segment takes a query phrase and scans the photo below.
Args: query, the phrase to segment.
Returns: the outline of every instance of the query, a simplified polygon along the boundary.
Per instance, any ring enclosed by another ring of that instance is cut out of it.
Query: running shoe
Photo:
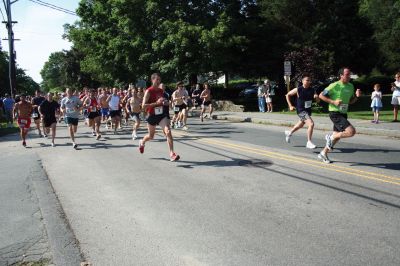
[[[172,152],[170,156],[170,160],[171,162],[178,161],[180,158],[180,156],[173,152],[173,154]]]
[[[203,116],[200,117],[202,123],[204,120]]]
[[[332,134],[327,134],[325,137],[326,143],[326,147],[330,150],[334,149],[333,148],[333,145]]]
[[[44,134],[43,137],[46,138],[49,136],[46,134]]]
[[[27,142],[23,141],[22,144],[25,148],[26,147],[26,143]]]
[[[289,130],[285,130],[285,139],[287,143],[290,143],[291,133]]]
[[[96,136],[96,132],[93,131],[92,134],[92,136]]]
[[[55,147],[55,143],[53,141],[51,144],[52,147]]]
[[[74,143],[73,144],[73,148],[76,149],[78,148],[78,145]]]
[[[135,134],[132,134],[132,139],[135,140],[139,137]]]
[[[331,162],[328,157],[327,154],[323,154],[321,151],[318,155],[318,158],[323,162],[328,164],[331,163]]]
[[[188,127],[185,125],[181,128],[186,131],[187,129],[188,131]]]
[[[144,145],[142,141],[139,141],[139,150],[142,155],[144,152],[145,145]]]
[[[101,137],[100,133],[98,136],[97,134],[96,140],[99,140]]]
[[[315,149],[316,147],[316,145],[310,141],[307,141],[306,148],[311,149]]]

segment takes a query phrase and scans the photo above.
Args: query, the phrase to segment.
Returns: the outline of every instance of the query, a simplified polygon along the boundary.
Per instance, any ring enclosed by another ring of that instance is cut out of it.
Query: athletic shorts
[[[311,112],[303,111],[297,114],[302,122],[306,121],[307,120],[311,119]]]
[[[330,111],[329,116],[334,125],[333,127],[333,131],[338,132],[344,132],[347,127],[351,126],[351,124],[347,119],[347,114],[343,114],[339,112],[331,112]]]
[[[121,111],[119,110],[111,110],[110,113],[110,117],[113,118],[117,116],[121,117]]]
[[[78,125],[79,119],[77,118],[65,117],[65,122],[67,125],[71,125],[76,126]]]
[[[44,127],[48,128],[52,126],[51,125],[54,123],[57,123],[56,117],[44,117],[43,120]]]
[[[203,104],[203,106],[208,106],[212,104],[212,102],[210,101],[205,101]]]
[[[98,112],[90,112],[88,116],[88,119],[93,119],[100,116],[100,113]]]
[[[101,108],[101,115],[104,116],[109,116],[109,108]]]
[[[187,106],[186,104],[181,104],[183,105],[175,105],[174,109],[174,113],[177,114],[188,107]]]
[[[33,112],[32,115],[32,119],[33,117],[34,121],[38,121],[36,120],[41,119],[41,117],[40,113],[36,112]]]
[[[140,120],[140,113],[136,113],[132,112],[130,116],[135,122],[139,122]]]
[[[31,118],[21,118],[19,117],[17,121],[20,128],[29,129],[30,127],[31,122]]]
[[[161,121],[165,118],[169,121],[169,117],[167,115],[161,114],[163,115],[149,115],[146,120],[149,125],[154,126],[159,125]],[[169,122],[168,123],[169,125]]]
[[[201,104],[201,100],[199,99],[194,99],[193,102],[195,107],[202,105]]]

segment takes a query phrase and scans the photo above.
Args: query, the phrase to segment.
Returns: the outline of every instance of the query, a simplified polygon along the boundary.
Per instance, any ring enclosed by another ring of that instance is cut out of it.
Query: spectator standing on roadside
[[[13,118],[13,111],[15,103],[15,101],[8,95],[10,94],[5,94],[5,98],[3,101],[5,116],[6,116],[7,126],[10,127],[12,126]]]
[[[370,122],[378,124],[379,122],[379,113],[382,108],[382,93],[380,90],[380,84],[375,84],[374,87],[374,91],[372,92],[371,99],[372,100],[371,105],[372,110],[374,115],[374,119]]]
[[[266,91],[266,87],[259,82],[260,83],[257,83],[258,88],[257,92],[258,100],[259,112],[265,112],[265,101]]]
[[[265,80],[264,83],[264,85],[266,89],[266,95],[265,95],[267,106],[267,112],[273,112],[273,104],[272,99],[275,94],[275,92],[271,85],[270,84],[269,80]]]
[[[398,114],[400,102],[400,72],[398,72],[395,76],[395,81],[396,82],[392,83],[392,87],[391,89],[393,93],[392,95],[392,99],[391,104],[393,105],[394,109],[393,108],[394,120],[391,122],[398,122]]]

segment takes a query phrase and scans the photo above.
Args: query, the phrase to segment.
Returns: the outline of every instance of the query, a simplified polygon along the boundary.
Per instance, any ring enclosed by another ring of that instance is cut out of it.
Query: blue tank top
[[[297,113],[300,113],[306,111],[310,116],[311,114],[311,108],[312,102],[314,98],[314,89],[310,87],[311,88],[305,89],[302,85],[300,86],[299,86],[297,90],[298,92],[298,96],[296,110],[297,108]]]

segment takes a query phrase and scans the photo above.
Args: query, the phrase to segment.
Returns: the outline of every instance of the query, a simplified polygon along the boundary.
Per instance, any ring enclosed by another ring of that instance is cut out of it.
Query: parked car
[[[239,97],[251,98],[255,98],[257,97],[258,87],[256,84],[254,84],[247,87],[241,91],[239,93]]]

